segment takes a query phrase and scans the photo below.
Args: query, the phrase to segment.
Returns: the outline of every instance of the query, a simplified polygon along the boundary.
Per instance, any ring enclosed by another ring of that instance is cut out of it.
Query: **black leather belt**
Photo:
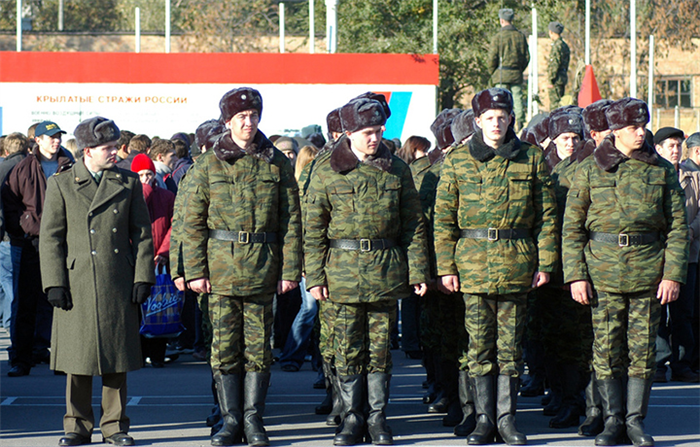
[[[491,228],[487,229],[464,229],[460,230],[460,238],[485,239],[492,241],[496,241],[500,239],[523,239],[531,237],[531,233],[530,229],[500,229]]]
[[[330,248],[337,248],[347,250],[371,251],[380,250],[391,248],[397,245],[394,240],[386,239],[330,239]]]
[[[659,236],[658,232],[640,233],[633,234],[619,233],[611,233],[593,232],[593,231],[589,233],[589,239],[598,242],[611,243],[616,244],[621,247],[644,245],[650,244],[659,240]]]
[[[234,232],[236,231],[215,230],[209,229],[209,238],[235,242],[240,244],[257,243],[277,243],[277,233],[269,232],[253,233],[242,231]]]

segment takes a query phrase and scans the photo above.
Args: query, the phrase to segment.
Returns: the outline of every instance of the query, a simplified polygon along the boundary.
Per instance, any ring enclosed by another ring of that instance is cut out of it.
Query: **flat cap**
[[[608,108],[606,112],[606,117],[610,130],[617,130],[629,126],[645,126],[649,121],[649,112],[646,102],[634,98],[626,97],[612,103]]]
[[[691,134],[686,140],[686,146],[689,148],[696,147],[700,147],[700,132],[698,132]]]
[[[90,148],[102,145],[119,139],[120,135],[120,130],[113,121],[103,117],[94,117],[82,121],[76,128],[73,133],[76,139],[78,150],[81,151],[86,148]]]
[[[683,131],[679,129],[672,127],[664,127],[657,130],[657,131],[654,135],[654,144],[661,144],[665,140],[671,138],[679,138],[681,141],[685,139],[685,135]]]
[[[491,88],[480,91],[472,99],[472,107],[475,117],[480,117],[485,112],[492,109],[498,109],[505,110],[509,115],[513,110],[513,99],[510,91],[500,88]]]
[[[223,95],[220,101],[219,105],[222,117],[227,123],[232,117],[241,112],[247,110],[256,110],[261,117],[263,103],[261,94],[258,90],[248,87],[241,87],[232,90]]]
[[[564,25],[557,21],[551,21],[548,26],[548,30],[560,35],[563,31],[564,29]]]
[[[499,19],[502,19],[508,22],[512,22],[514,18],[514,12],[512,9],[508,8],[504,8],[499,10],[498,15]]]

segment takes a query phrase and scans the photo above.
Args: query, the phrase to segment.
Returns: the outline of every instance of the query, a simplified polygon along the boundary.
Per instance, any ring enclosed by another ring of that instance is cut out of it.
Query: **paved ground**
[[[176,362],[161,369],[145,368],[129,375],[129,413],[132,423],[131,433],[140,445],[163,446],[209,446],[209,429],[203,422],[211,409],[210,373],[206,364],[194,361],[190,355],[184,355]],[[65,377],[53,375],[44,364],[33,368],[29,377],[7,378],[7,334],[0,329],[0,446],[55,446],[62,433],[62,419],[64,408]],[[314,415],[314,407],[323,399],[323,391],[313,389],[311,385],[316,375],[307,362],[299,373],[281,372],[277,366],[273,367],[272,383],[269,392],[265,421],[273,445],[332,446],[333,429],[324,424],[325,417]],[[429,415],[421,401],[423,391],[420,385],[424,378],[423,369],[418,361],[406,359],[400,351],[394,351],[395,372],[391,385],[391,402],[388,411],[396,445],[465,446],[465,440],[452,435],[451,430],[441,426],[441,415]],[[700,446],[700,385],[671,383],[653,387],[647,427],[659,446]],[[547,428],[548,418],[542,416],[538,398],[520,398],[518,405],[518,427],[528,435],[529,445],[576,446],[593,446],[593,439],[578,437],[575,429],[555,430]],[[94,394],[95,414],[99,415],[98,378]],[[92,442],[99,443],[102,437],[96,429]]]

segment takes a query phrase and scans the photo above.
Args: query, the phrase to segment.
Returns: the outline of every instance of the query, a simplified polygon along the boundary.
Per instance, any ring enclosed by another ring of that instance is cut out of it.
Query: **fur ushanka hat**
[[[241,112],[247,110],[256,110],[261,117],[263,104],[261,95],[258,90],[248,87],[239,87],[228,92],[221,98],[219,106],[224,122],[228,122],[232,117]]]
[[[356,99],[351,101],[340,109],[340,117],[343,130],[347,132],[354,132],[369,127],[385,125],[387,118],[383,107],[381,103],[375,100],[367,99]]]
[[[463,111],[453,119],[451,126],[451,131],[455,141],[460,142],[467,138],[476,132],[477,127],[474,121],[474,113],[472,109]]]
[[[601,132],[610,129],[606,116],[606,111],[613,102],[612,100],[606,99],[601,99],[587,106],[583,111],[583,117],[587,132],[594,131]]]
[[[438,149],[443,149],[451,144],[455,141],[451,129],[451,125],[455,117],[461,113],[461,109],[444,109],[436,118],[430,127],[430,128],[436,139]]]
[[[649,121],[649,111],[646,103],[638,99],[627,97],[611,103],[606,112],[606,116],[610,130],[617,130],[631,125],[640,126],[646,125]]]
[[[513,110],[513,99],[511,94],[508,90],[500,88],[490,88],[481,91],[472,98],[472,107],[475,117],[480,117],[485,112],[492,109],[498,109],[505,110],[509,115]]]
[[[102,145],[119,139],[120,135],[120,130],[113,121],[103,117],[95,117],[82,121],[73,132],[76,140],[79,152],[88,147],[90,148]]]

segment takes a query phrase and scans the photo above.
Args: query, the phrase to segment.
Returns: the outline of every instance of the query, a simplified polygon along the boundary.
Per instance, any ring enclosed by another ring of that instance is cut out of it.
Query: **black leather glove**
[[[134,284],[132,294],[132,303],[141,305],[140,304],[144,303],[151,293],[151,284],[143,282],[139,282]]]
[[[73,303],[69,292],[67,288],[63,287],[53,287],[49,288],[47,294],[49,303],[53,306],[61,309],[67,311],[71,310],[73,307]]]

